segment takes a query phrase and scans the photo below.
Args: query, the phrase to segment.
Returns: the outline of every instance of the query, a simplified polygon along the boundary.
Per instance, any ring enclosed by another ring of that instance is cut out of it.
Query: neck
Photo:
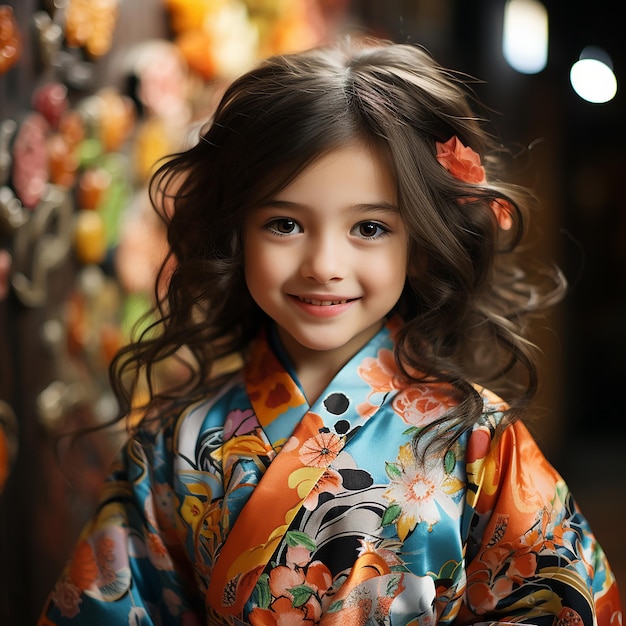
[[[318,350],[310,348],[299,343],[290,335],[280,327],[277,327],[278,336],[292,364],[299,382],[310,405],[314,403],[336,375],[356,353],[360,351],[379,331],[383,324],[382,320],[352,338],[344,344],[332,349],[324,350]]]
[[[298,362],[294,362],[294,366],[298,380],[310,405],[314,404],[332,380],[350,358],[348,357],[341,361],[336,361],[328,358],[327,354],[323,352],[317,352]]]

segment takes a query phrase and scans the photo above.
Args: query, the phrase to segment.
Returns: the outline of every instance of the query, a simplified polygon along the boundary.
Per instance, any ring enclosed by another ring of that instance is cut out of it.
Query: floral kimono
[[[85,529],[39,620],[39,626],[74,624],[191,625],[418,625],[517,622],[539,625],[621,625],[621,611],[616,584],[604,554],[563,481],[545,458],[521,421],[509,426],[501,437],[493,437],[504,404],[485,390],[483,418],[445,455],[429,454],[424,462],[417,461],[410,444],[415,432],[450,408],[453,396],[444,384],[405,384],[398,375],[393,359],[393,322],[389,322],[337,375],[316,403],[309,406],[273,333],[260,335],[242,372],[220,394],[187,408],[155,429],[146,427],[129,441],[105,487],[98,513]]]

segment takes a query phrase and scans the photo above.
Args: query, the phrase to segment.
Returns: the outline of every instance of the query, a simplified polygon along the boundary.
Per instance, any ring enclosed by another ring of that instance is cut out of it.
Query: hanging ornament
[[[48,167],[46,146],[49,129],[49,125],[44,116],[36,112],[32,112],[27,115],[17,131],[13,148],[12,185],[16,195],[27,209],[34,209],[42,196],[45,185],[48,181]]]
[[[111,49],[114,28],[117,20],[119,0],[68,0],[65,16],[65,38],[68,46],[84,48],[88,55],[95,57],[101,57]]]
[[[135,105],[131,97],[121,94],[116,88],[102,88],[97,95],[100,100],[100,130],[105,152],[115,152],[121,149],[123,144],[130,136],[135,126],[136,116]]]
[[[112,178],[110,174],[104,167],[96,166],[84,170],[79,177],[77,193],[78,209],[91,210],[96,210],[100,205],[103,199],[106,190],[110,187]]]
[[[42,114],[52,128],[56,129],[62,116],[69,108],[68,91],[67,87],[63,83],[55,82],[47,82],[40,86],[33,92],[32,101],[32,105],[34,110]]]
[[[12,8],[8,5],[0,5],[0,74],[5,73],[15,65],[21,56],[22,46],[22,38],[17,25]]]
[[[47,144],[49,177],[51,182],[65,189],[71,189],[75,184],[77,177],[79,166],[77,155],[77,150],[67,140],[61,133],[54,133],[48,139]]]
[[[102,217],[98,212],[86,209],[82,209],[77,212],[75,217],[74,238],[74,251],[79,261],[84,264],[99,264],[103,262],[106,256],[107,251],[106,238],[106,229]]]

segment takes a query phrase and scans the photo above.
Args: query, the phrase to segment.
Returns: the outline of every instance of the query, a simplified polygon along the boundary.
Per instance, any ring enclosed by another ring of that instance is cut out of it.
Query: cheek
[[[402,251],[394,251],[393,253],[387,254],[367,264],[363,264],[362,268],[366,268],[362,273],[364,281],[373,285],[386,285],[391,288],[397,284],[403,284],[407,273],[407,263],[406,254]]]
[[[405,246],[399,244],[395,249],[391,251],[383,258],[379,259],[372,269],[372,273],[377,275],[379,279],[383,279],[389,282],[393,282],[400,278],[404,280],[408,270],[408,252]]]
[[[244,274],[246,282],[250,291],[259,291],[281,282],[286,265],[275,250],[268,250],[266,246],[252,244],[245,247],[244,252]]]

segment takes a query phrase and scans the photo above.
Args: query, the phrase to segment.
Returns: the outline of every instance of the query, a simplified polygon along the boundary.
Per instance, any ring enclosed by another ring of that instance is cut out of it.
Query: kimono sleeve
[[[522,422],[516,422],[506,428],[501,436],[494,440],[486,426],[478,427],[471,435],[468,449],[467,468],[474,508],[467,551],[467,590],[457,624],[512,621],[538,625],[616,626],[621,623],[621,607],[616,583],[606,557],[563,479],[547,460]]]
[[[202,600],[193,596],[194,586],[189,562],[182,549],[176,529],[176,498],[171,485],[171,440],[161,432],[154,434],[142,432],[127,442],[103,488],[97,512],[81,533],[69,562],[48,598],[38,622],[38,626],[113,624],[159,625],[200,624]]]

